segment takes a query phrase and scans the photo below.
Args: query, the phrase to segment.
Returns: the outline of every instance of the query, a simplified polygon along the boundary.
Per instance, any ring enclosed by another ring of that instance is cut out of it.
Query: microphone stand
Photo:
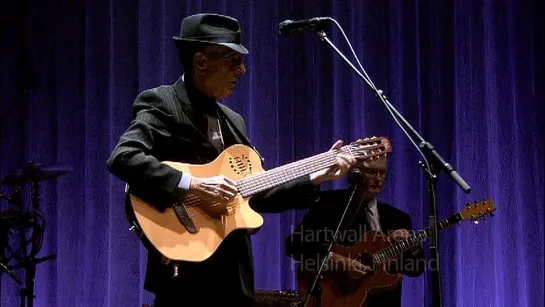
[[[379,90],[369,83],[363,75],[342,53],[328,38],[323,29],[316,29],[317,34],[321,41],[325,42],[341,56],[341,57],[374,92],[385,105],[387,109],[396,115],[392,114],[395,121],[400,120],[406,128],[408,128],[411,132],[418,139],[420,148],[426,152],[423,156],[425,163],[419,161],[419,164],[427,177],[430,204],[429,227],[429,247],[431,259],[436,265],[435,269],[431,269],[432,279],[432,307],[442,307],[440,268],[439,263],[439,250],[437,236],[437,212],[436,189],[437,179],[438,173],[442,170],[448,174],[451,178],[465,193],[469,193],[471,189],[467,183],[465,182],[451,165],[445,161],[435,149],[433,145],[424,139],[394,107],[387,99],[382,90]],[[414,143],[413,139],[407,134],[407,137]]]
[[[322,290],[320,282],[323,279],[322,272],[328,259],[329,259],[329,255],[333,245],[335,244],[338,239],[339,230],[344,220],[346,214],[351,204],[354,195],[357,190],[357,185],[354,184],[353,190],[349,199],[346,205],[343,213],[337,225],[333,238],[329,244],[326,253],[323,258],[319,269],[310,287],[304,303],[302,307],[307,307],[309,303],[311,298],[314,297],[316,302],[314,307],[321,307],[321,302]]]

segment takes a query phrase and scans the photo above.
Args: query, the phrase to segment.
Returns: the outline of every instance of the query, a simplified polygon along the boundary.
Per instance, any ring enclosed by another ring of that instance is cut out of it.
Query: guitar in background
[[[388,240],[387,236],[381,232],[371,231],[364,234],[357,243],[351,246],[333,245],[331,251],[350,259],[356,259],[365,265],[373,268],[373,273],[359,281],[349,284],[341,281],[338,273],[324,271],[321,283],[322,297],[321,295],[322,306],[329,306],[364,307],[369,294],[378,291],[388,291],[398,287],[403,278],[401,274],[388,274],[388,266],[406,251],[418,246],[428,238],[430,229],[426,228],[405,239],[392,244]],[[444,230],[465,220],[475,221],[488,215],[492,216],[497,207],[492,199],[488,199],[465,205],[464,209],[452,216],[438,222],[438,231]],[[314,280],[316,272],[312,271],[305,271],[301,266],[298,271],[298,281],[301,297],[305,298]],[[312,299],[308,306],[314,306]]]

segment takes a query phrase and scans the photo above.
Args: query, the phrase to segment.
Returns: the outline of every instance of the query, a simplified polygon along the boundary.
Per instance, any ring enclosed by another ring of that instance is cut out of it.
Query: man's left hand
[[[336,157],[336,164],[326,169],[315,172],[310,175],[312,182],[317,185],[329,180],[334,180],[343,178],[348,172],[352,166],[356,164],[357,161],[352,155],[343,153],[339,153]],[[341,148],[343,144],[343,140],[339,140],[334,144],[330,150],[335,150]]]
[[[395,242],[400,241],[409,237],[410,235],[409,231],[406,229],[397,229],[389,234],[388,238],[390,242]]]

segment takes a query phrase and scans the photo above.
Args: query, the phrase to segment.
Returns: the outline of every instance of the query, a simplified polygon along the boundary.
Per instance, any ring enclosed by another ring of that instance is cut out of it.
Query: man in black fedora
[[[234,198],[237,192],[235,182],[227,177],[197,178],[160,162],[167,161],[200,164],[211,162],[225,149],[234,144],[244,144],[252,146],[248,139],[244,120],[239,114],[217,101],[231,96],[238,80],[247,70],[241,56],[249,52],[241,43],[241,33],[238,21],[231,17],[214,14],[197,14],[185,18],[182,23],[180,35],[173,38],[185,73],[174,84],[161,86],[144,91],[137,96],[133,106],[133,121],[117,144],[107,162],[109,171],[130,186],[132,192],[161,210],[165,199],[190,193],[209,202],[213,202],[224,206]],[[252,253],[249,234],[245,231],[231,233],[210,258],[201,262],[177,262],[167,261],[143,239],[143,243],[148,247],[148,262],[145,284],[145,289],[156,294],[156,307],[173,306],[212,306],[222,303],[231,303],[237,306],[251,306],[253,302],[254,282]],[[325,181],[342,178],[356,161],[352,156],[339,155],[335,166],[292,181],[282,186],[271,189],[253,197],[250,204],[257,212],[279,212],[289,209],[286,204],[307,204],[314,200],[319,184]],[[129,218],[135,220],[127,200]],[[339,148],[343,142],[337,141],[332,148]]]

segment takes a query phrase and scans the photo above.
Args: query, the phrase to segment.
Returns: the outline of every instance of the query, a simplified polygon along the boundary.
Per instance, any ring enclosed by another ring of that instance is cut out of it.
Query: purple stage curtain
[[[496,217],[483,219],[478,226],[466,221],[439,234],[440,258],[444,306],[522,306],[541,306],[543,302],[544,273],[543,168],[545,16],[537,0],[379,1],[271,1],[233,0],[79,1],[69,0],[35,1],[6,1],[0,26],[0,90],[1,174],[26,166],[28,160],[43,164],[68,162],[74,170],[55,179],[40,182],[40,207],[47,224],[39,257],[57,254],[57,258],[37,265],[35,306],[81,307],[134,306],[152,302],[153,297],[143,289],[146,254],[124,216],[124,184],[107,172],[106,159],[130,121],[132,101],[141,90],[175,81],[182,74],[171,36],[178,35],[182,18],[192,13],[211,12],[232,15],[242,23],[242,40],[251,52],[245,58],[247,70],[233,96],[223,102],[245,116],[250,137],[270,168],[326,151],[338,138],[348,142],[371,135],[387,136],[393,144],[386,187],[381,198],[409,213],[417,230],[428,226],[429,204],[425,177],[418,165],[420,156],[373,93],[326,43],[322,42],[310,28],[294,35],[278,36],[279,21],[331,15],[345,30],[361,62],[373,81],[406,118],[452,164],[474,189],[469,195],[462,192],[444,172],[438,178],[438,218],[446,218],[461,210],[466,203],[492,198],[498,207]],[[260,289],[297,289],[293,262],[284,253],[284,239],[299,221],[305,211],[290,211],[280,214],[265,214],[265,225],[254,238],[256,286]],[[422,306],[430,301],[430,274],[403,280],[403,306]],[[19,307],[19,287],[7,274],[1,274],[1,306]],[[339,29],[332,24],[324,28],[329,38],[354,62]],[[24,206],[29,206],[30,184],[23,188]],[[346,181],[323,185],[324,189],[346,187]],[[1,191],[9,196],[15,187],[4,185]],[[3,200],[0,211],[12,209],[13,205]],[[16,248],[18,236],[10,234],[12,248]],[[22,279],[25,271],[18,269],[14,272]]]

